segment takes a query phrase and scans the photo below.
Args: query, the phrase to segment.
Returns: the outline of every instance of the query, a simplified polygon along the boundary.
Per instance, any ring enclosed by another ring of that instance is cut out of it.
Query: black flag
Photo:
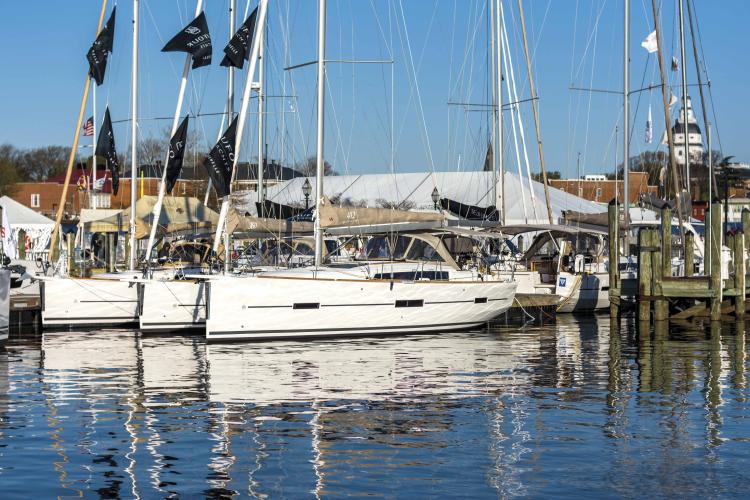
[[[112,186],[113,194],[117,194],[119,186],[119,162],[117,155],[109,110],[107,106],[105,111],[104,120],[100,131],[95,152],[96,156],[101,156],[105,158],[107,167],[112,173]]]
[[[230,40],[228,44],[224,49],[225,56],[221,62],[220,66],[232,66],[242,69],[244,65],[244,60],[249,60],[250,56],[250,48],[254,36],[257,12],[257,7],[250,15]]]
[[[212,181],[217,193],[221,197],[228,196],[230,187],[235,150],[237,117],[236,116],[227,130],[210,152],[204,163],[204,165]]]
[[[212,56],[212,45],[205,14],[206,13],[202,12],[195,19],[184,28],[167,43],[162,50],[162,52],[184,52],[192,54],[193,58],[192,68],[195,69],[210,64]]]
[[[182,168],[186,143],[189,117],[186,116],[176,131],[173,137],[170,139],[169,154],[166,173],[166,192],[170,195],[176,182],[180,175]]]
[[[90,76],[96,81],[97,85],[101,85],[103,83],[108,55],[113,50],[113,46],[116,6],[112,10],[110,17],[100,32],[86,55],[90,67],[89,72]]]

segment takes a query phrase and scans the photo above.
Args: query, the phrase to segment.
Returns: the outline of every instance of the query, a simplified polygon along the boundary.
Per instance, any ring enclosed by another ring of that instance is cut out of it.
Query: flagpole
[[[259,44],[258,36],[254,36],[247,74],[242,98],[240,111],[237,121],[236,140],[235,144],[232,171],[230,178],[233,180],[236,173],[236,168],[240,155],[240,149],[249,102],[258,59],[260,45]],[[212,249],[215,254],[217,251],[222,239],[229,207],[229,196],[223,196],[216,233]],[[256,34],[260,30],[264,29],[267,7],[267,0],[260,0],[258,15],[256,26]]]
[[[136,265],[137,243],[135,231],[136,209],[136,192],[138,161],[137,156],[138,101],[138,46],[139,24],[139,0],[133,0],[133,34],[132,57],[132,79],[131,83],[132,91],[132,109],[131,113],[132,117],[131,138],[131,170],[130,193],[130,217],[129,230],[130,236],[128,269],[132,271]]]
[[[166,175],[169,164],[170,154],[170,148],[168,148],[161,178],[157,200],[152,213],[153,214],[147,246],[144,260],[148,266],[155,239],[156,233],[166,191]],[[176,132],[178,125],[187,85],[187,81],[192,61],[192,54],[188,53],[186,57],[178,93],[178,97],[171,130],[170,135],[170,141]],[[195,18],[199,15],[203,6],[203,0],[197,0]]]
[[[93,112],[92,117],[93,132],[92,141],[92,179],[90,191],[94,194],[90,196],[90,208],[97,209],[96,188],[97,165],[96,148],[97,133],[96,122],[96,85],[93,86],[92,107]]]
[[[91,82],[91,75],[87,72],[84,88],[84,91],[77,119],[72,147],[69,157],[66,174],[55,220],[55,224],[50,238],[49,255],[49,260],[54,261],[58,253],[57,248],[58,238],[68,190],[76,153],[81,132],[82,123]],[[102,0],[102,6],[97,29],[97,35],[101,30],[106,9],[107,0]]]

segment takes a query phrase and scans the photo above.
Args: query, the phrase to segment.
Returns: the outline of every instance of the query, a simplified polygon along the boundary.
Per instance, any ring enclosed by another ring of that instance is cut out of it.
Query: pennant
[[[662,135],[661,139],[660,144],[664,145],[668,145],[668,133],[666,129],[665,129]]]
[[[231,66],[242,69],[244,65],[244,60],[249,60],[251,51],[250,48],[254,37],[257,12],[257,7],[250,15],[230,40],[224,50],[225,55],[220,64],[227,67]]]
[[[112,10],[110,17],[99,33],[96,39],[87,53],[86,57],[89,63],[89,74],[95,81],[97,85],[101,85],[104,80],[108,54],[112,52],[114,35],[116,6]]]
[[[649,104],[647,123],[646,121],[645,142],[651,144],[653,140],[653,133],[652,112],[651,107]]]
[[[166,190],[167,194],[171,194],[173,188],[182,170],[184,154],[186,147],[186,143],[189,117],[186,116],[176,131],[174,135],[170,140],[169,152],[166,169]]]
[[[646,49],[648,53],[655,53],[658,49],[658,44],[656,35],[656,31],[653,31],[642,41],[641,46]]]
[[[185,52],[191,54],[193,58],[192,68],[194,69],[211,64],[212,55],[212,44],[206,20],[205,13],[201,12],[196,18],[171,39],[163,48],[161,52]]]
[[[670,96],[669,107],[673,106],[674,104],[678,102],[678,100],[676,96],[670,91]]]
[[[111,119],[109,109],[107,106],[95,151],[95,155],[104,157],[106,161],[107,167],[112,173],[112,186],[113,194],[117,194],[119,187],[119,161],[117,157]]]
[[[219,197],[229,196],[236,140],[236,126],[237,118],[236,116],[227,130],[210,152],[203,164],[209,175]]]
[[[678,71],[679,67],[679,62],[675,56],[673,56],[671,60],[671,70],[674,72]]]

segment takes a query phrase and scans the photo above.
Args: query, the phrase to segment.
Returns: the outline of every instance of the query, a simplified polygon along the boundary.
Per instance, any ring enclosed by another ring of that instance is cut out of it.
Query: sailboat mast
[[[260,0],[258,10],[258,14],[256,26],[256,34],[253,38],[251,53],[249,60],[249,64],[241,102],[239,115],[237,119],[236,139],[231,177],[232,182],[236,175],[236,167],[239,160],[241,143],[244,132],[245,122],[248,109],[251,91],[253,87],[253,82],[257,65],[260,46],[259,46],[257,33],[264,29],[268,0]],[[229,208],[229,196],[222,197],[222,199],[215,237],[212,249],[216,253],[222,240]]]
[[[499,180],[500,193],[497,193],[497,181],[495,184],[495,197],[494,204],[500,208],[500,220],[503,225],[506,221],[506,204],[504,176],[505,172],[504,161],[504,140],[503,133],[502,94],[502,63],[503,41],[500,17],[500,0],[495,0],[495,32],[496,54],[496,69],[497,73],[495,78],[497,99],[497,149],[494,153],[498,159],[499,174],[496,174]],[[500,199],[500,204],[498,204],[498,195]]]
[[[257,195],[261,208],[261,212],[258,216],[265,216],[263,205],[265,197],[264,193],[264,119],[263,115],[264,105],[264,35],[265,29],[261,29],[258,34],[259,51],[258,72],[257,100],[258,110],[258,165],[257,169],[258,191]]]
[[[317,88],[317,147],[316,170],[316,190],[314,231],[315,241],[315,268],[322,266],[323,237],[320,220],[320,213],[323,195],[324,159],[325,91],[325,47],[326,25],[326,0],[319,0],[318,45]]]
[[[630,113],[629,108],[630,86],[630,53],[629,49],[630,45],[630,0],[624,0],[624,25],[623,48],[623,185],[624,189],[623,198],[624,211],[623,228],[629,228],[630,188],[629,184],[630,162]],[[627,229],[624,233],[626,240],[624,247],[625,252],[625,256],[630,255],[627,238],[628,233]],[[616,260],[618,256],[609,256]]]
[[[97,140],[97,130],[96,123],[97,125],[96,114],[96,85],[94,85],[92,95],[92,179],[90,187],[90,191],[92,194],[90,198],[90,208],[95,209],[97,208],[96,190],[97,166],[96,146]]]
[[[685,184],[689,197],[691,193],[689,144],[688,113],[687,78],[686,67],[685,36],[684,10],[683,5],[683,0],[679,0],[679,23],[680,39],[681,61],[681,69],[683,100],[683,110],[682,114],[683,120],[684,147],[685,167]]]
[[[161,179],[157,200],[153,210],[153,214],[148,243],[146,248],[145,261],[150,263],[150,256],[155,242],[155,238],[164,198],[166,194],[166,175],[169,164],[170,154],[168,147]],[[178,93],[178,98],[169,139],[176,133],[178,126],[187,85],[187,81],[192,61],[192,54],[188,53],[186,57]],[[196,17],[200,14],[203,4],[203,0],[198,0],[196,7]],[[130,194],[134,196],[135,190]]]
[[[132,106],[131,115],[132,119],[131,138],[131,169],[130,192],[129,253],[129,257],[128,270],[135,270],[136,260],[136,245],[137,243],[135,230],[136,210],[136,189],[138,164],[137,153],[138,102],[138,46],[139,24],[139,0],[133,0],[133,35],[132,58],[132,73],[131,78]]]
[[[228,66],[227,95],[227,102],[226,107],[228,118],[228,123],[231,123],[234,112],[234,102],[235,98],[234,95],[235,79],[234,66],[230,65]],[[236,16],[235,12],[236,8],[236,0],[230,0],[229,9],[229,40],[231,41],[235,31],[235,20]]]

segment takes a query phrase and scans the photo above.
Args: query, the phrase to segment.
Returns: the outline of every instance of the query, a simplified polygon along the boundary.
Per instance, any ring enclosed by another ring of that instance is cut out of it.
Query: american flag
[[[83,127],[83,135],[86,136],[93,136],[94,134],[94,125],[93,116],[88,118]]]

